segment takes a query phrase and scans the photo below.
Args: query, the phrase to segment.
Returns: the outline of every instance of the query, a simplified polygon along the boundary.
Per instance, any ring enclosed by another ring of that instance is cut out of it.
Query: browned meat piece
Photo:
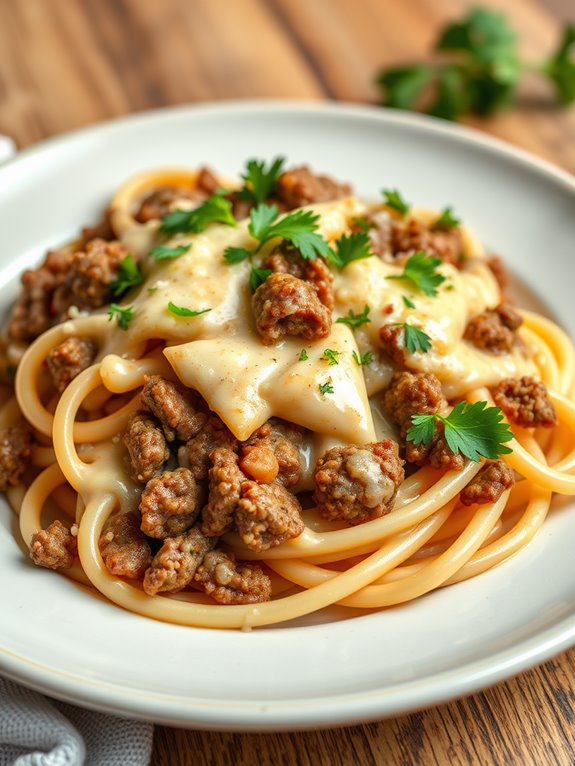
[[[269,577],[264,573],[259,565],[250,563],[237,563],[235,559],[219,550],[213,550],[206,554],[202,563],[195,572],[194,579],[204,590],[210,596],[220,604],[248,604],[269,601],[271,597],[271,582]]]
[[[181,590],[193,580],[196,571],[205,556],[215,545],[217,538],[203,536],[198,527],[194,527],[182,535],[172,538],[167,538],[158,552],[154,557],[150,566],[145,573],[143,584],[144,591],[149,595],[155,595],[160,592],[175,592]]]
[[[94,239],[87,243],[84,249],[74,252],[70,261],[69,268],[65,281],[55,290],[53,298],[54,308],[58,317],[63,318],[70,307],[74,306],[83,310],[97,309],[110,302],[113,296],[109,285],[117,278],[119,265],[128,253],[124,245],[118,241],[107,242],[101,239]]]
[[[240,498],[241,485],[245,480],[245,476],[238,467],[238,457],[232,450],[225,448],[216,448],[211,455],[211,459],[213,466],[209,471],[209,497],[208,502],[202,513],[202,532],[206,535],[222,535],[233,527],[234,513]]]
[[[124,442],[127,447],[132,467],[132,475],[138,481],[143,483],[147,482],[155,476],[170,457],[170,453],[162,430],[154,419],[141,412],[135,412],[130,417],[124,437]]]
[[[210,455],[217,447],[224,447],[233,451],[237,451],[237,440],[217,415],[211,413],[199,433],[178,450],[178,460],[181,465],[190,469],[196,481],[202,481],[208,478],[208,472],[211,466]]]
[[[97,352],[97,346],[92,340],[75,337],[70,337],[51,350],[46,359],[48,369],[54,382],[55,387],[61,394],[73,379],[92,364]]]
[[[404,479],[403,460],[399,459],[398,444],[390,439],[361,446],[355,445],[330,448],[318,461],[314,477],[316,485],[314,499],[322,516],[330,520],[343,520],[352,526],[378,518],[391,510],[399,486]]]
[[[263,267],[271,270],[275,273],[286,273],[312,284],[317,293],[319,300],[332,312],[334,304],[333,277],[325,261],[320,257],[313,260],[304,259],[296,248],[285,239],[281,244],[277,246],[263,263]]]
[[[141,528],[144,533],[150,537],[162,539],[179,535],[189,529],[194,523],[200,511],[202,492],[188,468],[179,468],[174,471],[167,471],[148,482],[141,496],[140,511],[142,517]]]
[[[508,304],[501,304],[494,310],[488,310],[480,314],[469,321],[463,337],[474,344],[478,348],[496,354],[502,354],[509,353],[518,342],[519,338],[516,332],[517,328],[522,324],[522,317]]]
[[[234,516],[239,534],[245,544],[254,551],[265,551],[301,534],[305,528],[301,516],[301,506],[296,497],[281,484],[277,482],[261,485],[253,481],[244,481],[241,486],[241,496]]]
[[[519,379],[510,378],[501,381],[493,391],[493,397],[496,404],[500,406],[507,418],[514,424],[527,428],[540,426],[547,427],[554,427],[558,421],[556,411],[549,397],[547,389],[543,383],[530,376],[525,376]]]
[[[30,428],[25,425],[18,425],[0,430],[0,491],[4,492],[10,485],[17,485],[30,461],[32,452],[32,434]]]
[[[303,445],[304,429],[300,427],[277,418],[272,418],[255,432],[249,438],[242,446],[243,459],[240,466],[245,473],[249,473],[255,479],[259,481],[258,477],[249,471],[244,469],[244,462],[250,458],[251,452],[255,447],[266,447],[272,451],[277,461],[278,467],[277,480],[287,487],[297,484],[300,478],[300,454],[298,448]]]
[[[509,281],[509,274],[502,258],[496,255],[491,255],[485,261],[492,272],[501,290],[503,291],[507,288]]]
[[[132,513],[118,513],[108,518],[99,541],[99,548],[105,565],[109,572],[114,575],[131,579],[141,579],[150,563],[151,557],[151,551],[148,543],[140,528],[138,517]]]
[[[256,323],[256,327],[265,345],[274,344],[286,335],[299,336],[309,340],[315,340],[328,336],[332,321],[331,311],[321,303],[313,286],[309,283],[288,274],[277,273],[269,276],[267,280],[257,288],[252,298],[252,302]]]
[[[477,504],[493,503],[497,501],[505,491],[513,486],[515,480],[513,471],[503,460],[498,460],[493,462],[487,462],[465,488],[460,492],[460,500],[462,504],[467,506]]]
[[[111,209],[107,209],[98,223],[92,226],[87,226],[82,228],[81,235],[79,242],[80,246],[83,247],[90,241],[94,239],[102,239],[108,241],[115,239],[116,236],[112,226],[111,215]]]
[[[253,446],[244,448],[242,451],[243,456],[239,464],[242,471],[247,477],[256,481],[261,484],[271,483],[278,477],[279,465],[276,457],[273,451],[268,447],[262,444],[257,444]]]
[[[143,404],[161,423],[168,441],[173,441],[177,438],[181,441],[187,441],[198,434],[208,418],[208,413],[200,408],[201,404],[199,398],[196,393],[157,375],[147,377],[141,396],[141,400]]]
[[[195,188],[176,186],[163,186],[156,189],[143,199],[135,216],[136,220],[141,223],[159,219],[168,213],[176,200],[189,199],[199,204],[214,193],[219,185],[217,179],[209,169],[204,167],[200,169]]]
[[[48,527],[35,534],[32,538],[30,546],[30,556],[35,564],[41,566],[55,570],[68,568],[72,566],[77,550],[77,541],[68,528],[58,520],[51,523]]]
[[[380,341],[384,352],[394,363],[398,368],[405,368],[407,365],[408,352],[405,345],[405,330],[401,325],[395,324],[386,324],[381,327],[379,331]]]
[[[349,184],[337,182],[328,176],[314,174],[307,166],[298,166],[282,173],[278,180],[275,197],[289,210],[315,203],[331,201],[351,194],[352,190]]]

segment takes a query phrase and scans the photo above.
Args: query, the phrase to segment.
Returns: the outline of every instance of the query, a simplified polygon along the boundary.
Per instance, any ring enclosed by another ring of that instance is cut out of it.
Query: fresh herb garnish
[[[327,382],[318,384],[318,386],[319,390],[322,395],[328,394],[332,394],[334,393],[334,389],[333,387],[331,377]]]
[[[410,299],[406,296],[402,296],[402,298],[403,302],[406,307],[411,309],[415,309],[416,307],[412,300]]]
[[[557,99],[562,105],[567,106],[575,102],[575,24],[569,24],[563,31],[563,36],[557,49],[541,67],[541,72],[549,77],[555,88]]]
[[[329,348],[325,349],[321,358],[326,361],[328,361],[329,365],[331,366],[339,364],[338,358],[341,354],[341,352]]]
[[[158,289],[158,286],[154,286],[152,287],[148,287],[147,290],[148,293],[151,294],[155,293]]]
[[[181,232],[188,233],[198,233],[202,231],[211,223],[217,222],[236,227],[236,221],[232,214],[232,203],[219,194],[215,194],[193,210],[176,210],[168,213],[162,217],[160,232],[166,234],[173,234]]]
[[[342,235],[335,243],[335,249],[330,249],[327,259],[340,269],[344,269],[348,264],[354,261],[364,259],[373,256],[370,243],[369,236],[365,231]]]
[[[355,350],[351,352],[354,359],[358,366],[366,366],[372,363],[373,359],[373,354],[370,350],[366,352],[360,356],[359,356]]]
[[[402,274],[389,276],[386,279],[403,280],[410,281],[413,285],[429,296],[437,296],[437,287],[443,283],[447,278],[436,270],[441,264],[440,260],[422,251],[418,251],[409,257],[404,267]]]
[[[503,445],[513,439],[513,435],[499,407],[487,407],[487,402],[481,401],[474,403],[458,402],[448,416],[417,414],[411,416],[412,425],[407,433],[407,439],[415,444],[430,444],[435,436],[437,420],[443,423],[444,436],[449,447],[454,454],[460,453],[476,463],[481,457],[495,459],[503,454],[509,454],[513,450]]]
[[[403,216],[409,212],[411,205],[405,201],[398,190],[387,190],[383,189],[382,193],[384,197],[384,204],[400,213]]]
[[[435,229],[450,229],[459,227],[461,221],[453,215],[452,207],[446,207],[441,213],[437,220],[433,223],[432,228]]]
[[[352,217],[351,222],[353,227],[361,232],[367,233],[371,227],[369,222],[365,217],[360,216],[358,217]]]
[[[264,161],[250,160],[246,163],[246,171],[242,176],[244,182],[244,186],[237,194],[238,198],[250,201],[254,204],[260,204],[264,202],[272,195],[276,188],[278,179],[281,174],[285,160],[283,157],[276,157],[267,168]]]
[[[302,349],[299,354],[298,359],[300,361],[304,361],[308,360],[309,357],[307,352],[306,349]]]
[[[123,307],[111,302],[108,312],[109,321],[112,321],[115,316],[117,323],[121,330],[127,330],[129,325],[133,318],[134,308],[132,307]]]
[[[348,325],[351,329],[355,329],[363,325],[372,322],[369,316],[370,310],[369,305],[365,305],[364,309],[360,314],[355,314],[353,310],[349,310],[346,316],[337,318],[335,323],[342,323]]]
[[[149,255],[159,262],[159,260],[174,259],[188,252],[191,246],[191,244],[172,247],[161,245],[155,247],[150,251]]]
[[[400,325],[404,328],[405,345],[410,354],[417,352],[427,353],[432,347],[430,336],[418,328],[406,322]]]
[[[200,310],[192,310],[188,308],[184,307],[180,307],[176,305],[170,301],[167,307],[169,312],[174,315],[181,317],[195,317],[206,313],[211,311],[211,308]]]
[[[120,263],[118,269],[118,278],[109,284],[114,297],[120,297],[132,287],[140,285],[143,281],[143,277],[137,264],[131,254],[127,254]]]
[[[272,270],[268,269],[260,268],[252,266],[249,279],[250,287],[253,293],[261,284],[263,284],[272,273]]]

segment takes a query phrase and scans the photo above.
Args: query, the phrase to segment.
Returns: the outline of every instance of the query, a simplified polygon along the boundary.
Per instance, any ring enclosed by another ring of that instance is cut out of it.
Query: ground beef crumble
[[[97,352],[97,346],[92,340],[75,337],[70,337],[51,350],[46,359],[47,366],[54,382],[55,387],[61,394],[73,379],[92,364]]]
[[[338,182],[327,176],[313,173],[309,167],[304,165],[288,169],[280,175],[274,196],[284,208],[289,210],[315,203],[326,202],[347,196],[353,192],[350,184]]]
[[[160,219],[170,211],[177,200],[188,199],[199,204],[214,193],[219,185],[217,179],[209,169],[204,167],[200,169],[195,188],[176,186],[163,186],[154,190],[143,199],[135,216],[136,220],[142,224],[152,220]]]
[[[151,551],[147,541],[141,530],[138,517],[132,513],[119,513],[109,517],[99,540],[99,547],[105,566],[111,574],[132,579],[141,579],[151,560]]]
[[[266,447],[273,453],[277,461],[278,467],[277,480],[287,487],[297,484],[300,478],[301,470],[301,464],[298,446],[303,445],[304,429],[295,425],[277,418],[272,418],[252,434],[242,445],[241,450],[243,458],[241,466],[255,448]]]
[[[198,434],[208,419],[208,414],[198,396],[192,391],[157,375],[147,377],[141,393],[141,399],[143,406],[151,412],[161,423],[167,440],[171,442],[176,439],[186,442]]]
[[[217,447],[224,447],[232,451],[237,451],[237,440],[218,415],[211,413],[197,435],[178,449],[178,461],[181,466],[189,468],[197,482],[208,478],[208,473],[211,466],[209,456]]]
[[[495,402],[502,410],[511,423],[527,428],[540,426],[549,428],[557,425],[558,420],[556,412],[545,385],[531,376],[525,376],[519,379],[509,378],[500,382],[493,391],[493,398]]]
[[[18,484],[31,459],[33,438],[31,428],[23,424],[0,430],[0,491],[4,492],[9,486]]]
[[[477,504],[493,503],[499,499],[504,491],[512,487],[515,481],[512,469],[502,460],[498,460],[491,462],[487,462],[465,488],[460,492],[460,500],[462,504],[467,506]]]
[[[218,603],[227,605],[236,604],[248,604],[269,601],[271,597],[271,583],[270,579],[258,564],[236,562],[232,556],[216,549],[207,553],[194,576],[194,581],[209,595]]]
[[[384,324],[379,331],[379,336],[381,345],[384,352],[393,362],[398,368],[406,368],[409,354],[405,345],[405,328],[398,324]]]
[[[33,536],[30,545],[30,556],[35,564],[41,566],[55,570],[68,568],[72,566],[77,552],[77,541],[68,528],[58,520],[51,523],[47,528],[40,531]]]
[[[211,455],[212,467],[209,471],[209,497],[208,502],[202,513],[202,532],[207,536],[221,535],[233,528],[234,516],[240,497],[241,485],[247,479],[238,466],[238,455],[230,449],[223,447],[214,449]]]
[[[496,309],[483,312],[469,321],[463,337],[474,344],[478,348],[496,354],[505,354],[511,352],[520,340],[516,331],[522,323],[522,317],[508,304],[500,304]]]
[[[161,469],[170,456],[170,452],[168,448],[164,434],[157,421],[146,413],[136,412],[130,416],[127,428],[124,434],[124,442],[127,448],[132,468],[132,475],[137,481],[144,483],[153,478]]]
[[[160,592],[176,592],[187,586],[193,579],[197,569],[208,552],[215,547],[217,538],[204,536],[198,527],[194,527],[185,533],[176,537],[166,539],[145,573],[143,583],[143,589],[149,595],[155,595]]]
[[[311,260],[303,258],[297,249],[286,240],[279,244],[262,264],[263,268],[269,269],[275,273],[286,273],[310,283],[314,288],[320,301],[332,312],[335,300],[333,286],[333,276],[326,263],[321,257]]]
[[[196,482],[190,470],[186,468],[179,468],[173,471],[166,471],[159,476],[150,480],[143,491],[140,504],[141,522],[141,529],[149,537],[162,539],[179,535],[183,533],[193,525],[200,511],[200,506],[203,495],[202,489]]]
[[[244,481],[241,486],[241,496],[234,516],[239,535],[246,546],[255,551],[265,551],[301,534],[305,528],[301,516],[301,506],[296,497],[278,482],[261,485],[253,481]]]
[[[318,461],[314,477],[316,486],[314,496],[318,509],[323,517],[330,520],[343,520],[352,525],[363,523],[380,517],[391,510],[399,486],[404,479],[403,462],[399,457],[398,444],[390,439],[379,442],[367,444],[362,446],[354,445],[330,448]]]

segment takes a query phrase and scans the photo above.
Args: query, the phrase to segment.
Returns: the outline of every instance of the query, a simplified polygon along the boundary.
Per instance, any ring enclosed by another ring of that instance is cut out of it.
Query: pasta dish
[[[147,617],[190,626],[245,629],[287,621],[336,604],[359,613],[399,604],[482,573],[526,547],[544,522],[553,494],[575,495],[575,353],[569,337],[549,319],[514,305],[502,259],[486,253],[480,239],[457,216],[457,207],[416,208],[397,189],[383,189],[379,200],[363,201],[350,186],[301,166],[285,169],[282,157],[268,163],[250,159],[238,183],[204,169],[149,170],[127,181],[114,195],[100,222],[23,274],[20,293],[7,318],[1,337],[0,484],[19,520],[20,534],[33,562],[96,589],[114,603]]]

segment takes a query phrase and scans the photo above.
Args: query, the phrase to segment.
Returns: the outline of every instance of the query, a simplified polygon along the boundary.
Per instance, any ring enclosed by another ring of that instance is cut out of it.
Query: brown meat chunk
[[[169,185],[159,187],[146,196],[141,202],[135,218],[138,222],[143,223],[161,218],[173,209],[174,203],[179,200],[188,199],[199,204],[214,193],[219,185],[217,179],[209,169],[204,167],[200,169],[195,188]]]
[[[241,486],[241,496],[234,515],[239,534],[245,544],[254,551],[264,551],[300,535],[305,528],[301,517],[301,506],[296,497],[278,482],[261,485],[253,481],[244,481]]]
[[[302,337],[307,340],[314,340],[326,337],[330,332],[332,320],[331,311],[321,303],[313,286],[309,283],[288,274],[278,273],[269,276],[267,280],[257,288],[252,298],[252,302],[256,323],[256,327],[265,345],[274,344],[286,335]]]
[[[198,568],[194,576],[194,581],[200,585],[207,594],[220,604],[249,604],[269,601],[271,597],[271,583],[270,579],[257,564],[236,562],[234,558],[219,550],[213,550],[206,554],[202,563]]]
[[[158,552],[154,557],[149,568],[145,572],[143,584],[144,591],[149,595],[155,595],[160,592],[176,592],[187,586],[193,579],[196,571],[205,556],[215,545],[217,538],[213,537],[207,537],[201,533],[198,527],[194,527],[182,535],[172,538],[167,538]]]
[[[51,350],[46,359],[47,366],[54,382],[54,386],[60,393],[64,391],[73,379],[92,364],[97,352],[97,346],[92,340],[75,337],[70,337]]]
[[[208,416],[207,412],[203,410],[197,394],[157,375],[147,377],[141,395],[142,404],[161,422],[167,441],[173,441],[177,438],[181,441],[187,441],[197,435],[207,420]]]
[[[114,575],[131,579],[141,579],[150,563],[151,557],[151,551],[148,543],[140,528],[139,519],[134,513],[117,513],[108,519],[99,540],[99,548],[105,565],[109,572]]]
[[[289,210],[315,203],[331,201],[351,194],[352,190],[350,184],[340,183],[327,176],[315,174],[306,166],[299,166],[294,168],[287,170],[280,175],[275,193],[275,197]]]
[[[58,520],[51,523],[47,528],[40,531],[33,536],[30,545],[30,556],[36,565],[56,570],[72,567],[77,551],[77,541],[68,528]]]
[[[210,455],[219,446],[233,451],[237,451],[237,440],[221,419],[216,415],[211,413],[199,433],[178,450],[178,460],[181,465],[190,469],[196,481],[202,481],[208,478],[208,473],[211,466]]]
[[[515,481],[512,469],[502,460],[498,460],[493,462],[487,462],[465,488],[460,492],[460,500],[462,504],[467,506],[477,504],[493,503],[499,499],[504,491],[512,487]]]
[[[399,459],[398,444],[390,439],[361,446],[353,445],[328,449],[318,461],[314,477],[316,485],[314,499],[322,516],[330,520],[343,520],[352,525],[358,524],[378,518],[391,510],[399,486],[404,479],[403,460]]]
[[[80,236],[79,244],[82,248],[90,241],[94,239],[102,239],[108,241],[115,239],[116,237],[112,224],[111,215],[111,210],[109,207],[104,213],[100,220],[94,225],[83,227]]]
[[[132,467],[132,475],[138,481],[143,483],[147,482],[155,476],[170,457],[170,453],[162,430],[156,421],[145,413],[135,412],[130,417],[124,437],[124,442],[127,447]]]
[[[464,338],[474,344],[478,348],[496,354],[508,354],[519,341],[516,331],[523,321],[521,317],[509,304],[501,304],[494,310],[488,310],[471,319],[466,327]]]
[[[405,368],[407,365],[408,352],[405,343],[405,328],[397,324],[386,324],[381,327],[379,331],[379,335],[382,348],[384,352],[393,362],[398,368]]]
[[[32,451],[32,431],[27,425],[22,424],[0,430],[0,491],[4,492],[11,485],[17,485],[22,475],[30,462]]]
[[[512,378],[501,381],[493,391],[493,397],[495,402],[503,411],[510,422],[525,428],[541,426],[549,428],[557,425],[558,420],[556,412],[552,402],[549,397],[547,389],[543,383],[530,376],[525,376],[519,379]]]
[[[238,457],[232,450],[225,448],[216,448],[211,455],[211,461],[213,466],[209,471],[209,495],[208,502],[202,513],[202,531],[205,535],[216,536],[222,535],[233,527],[234,513],[240,498],[241,487],[246,477],[238,467]]]
[[[281,244],[277,246],[263,263],[263,267],[275,273],[286,273],[310,283],[315,289],[319,299],[331,312],[334,306],[333,276],[323,258],[317,258],[313,260],[304,259],[298,250],[285,239]]]
[[[263,446],[269,448],[274,454],[278,464],[278,471],[277,480],[287,487],[297,484],[300,478],[301,466],[299,447],[303,445],[304,429],[300,427],[277,418],[272,418],[252,434],[247,441],[242,444],[241,452],[243,457],[248,457],[252,449]]]
[[[487,257],[486,262],[497,282],[501,290],[504,291],[507,287],[509,283],[509,274],[502,258],[497,255],[491,255]]]
[[[141,529],[149,537],[162,539],[179,535],[189,529],[194,523],[200,511],[202,492],[188,468],[179,468],[174,471],[167,471],[148,482],[141,496],[140,511],[142,518]]]
[[[264,445],[255,445],[243,451],[243,456],[239,464],[242,471],[247,477],[256,481],[261,484],[270,483],[278,478],[279,469],[279,465],[274,453],[270,448]]]

